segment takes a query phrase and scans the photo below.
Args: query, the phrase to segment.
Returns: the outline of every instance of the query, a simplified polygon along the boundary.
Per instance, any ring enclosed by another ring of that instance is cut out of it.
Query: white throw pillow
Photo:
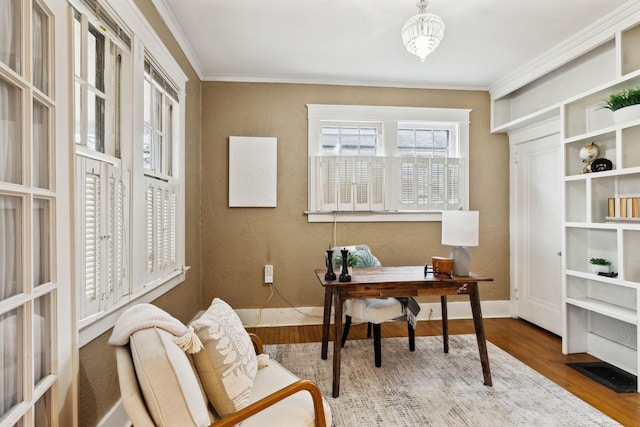
[[[211,422],[207,408],[207,402],[188,357],[173,340],[174,336],[170,333],[161,329],[153,328],[145,328],[132,334],[129,341],[132,358],[138,383],[150,414],[156,426],[209,426]]]
[[[191,324],[204,345],[204,349],[193,355],[195,366],[209,400],[219,415],[225,416],[245,407],[249,404],[251,392],[258,369],[257,357],[251,340],[240,319],[230,306],[219,298],[215,298],[205,313]]]

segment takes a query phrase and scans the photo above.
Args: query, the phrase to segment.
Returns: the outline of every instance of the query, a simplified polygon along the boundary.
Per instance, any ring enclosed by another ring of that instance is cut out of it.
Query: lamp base
[[[454,248],[451,252],[450,256],[453,260],[453,264],[452,273],[455,276],[469,276],[471,263],[471,256],[469,252],[466,247],[459,246]]]

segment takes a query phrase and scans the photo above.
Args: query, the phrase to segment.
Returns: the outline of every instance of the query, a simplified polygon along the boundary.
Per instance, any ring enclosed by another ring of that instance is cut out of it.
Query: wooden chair
[[[346,315],[341,344],[344,347],[351,325],[354,320],[358,322],[367,322],[368,325],[367,336],[371,337],[371,330],[373,327],[374,358],[376,367],[381,367],[381,323],[393,320],[401,320],[406,319],[400,301],[394,298],[373,298],[369,299],[361,299],[347,300],[345,303],[345,313]],[[415,331],[412,325],[407,321],[409,344],[410,351],[415,351]]]
[[[367,322],[367,336],[371,338],[371,329],[373,329],[374,357],[376,367],[381,367],[381,323],[396,320],[406,320],[407,322],[410,352],[415,350],[415,329],[408,320],[401,302],[395,298],[368,298],[347,300],[344,305],[345,321],[341,343],[344,348],[352,322]],[[334,261],[340,253],[340,249],[345,248],[356,255],[358,262],[356,268],[381,266],[380,262],[371,252],[366,244],[347,246],[338,246],[333,248]]]

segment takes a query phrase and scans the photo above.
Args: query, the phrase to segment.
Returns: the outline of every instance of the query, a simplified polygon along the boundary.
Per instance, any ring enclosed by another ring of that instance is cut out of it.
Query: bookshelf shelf
[[[601,314],[621,321],[627,323],[637,325],[637,314],[635,310],[632,310],[612,304],[586,297],[582,298],[567,298],[566,303],[592,312]]]
[[[614,121],[612,112],[602,107],[606,99],[614,92],[640,86],[640,3],[622,11],[604,27],[567,49],[534,62],[528,70],[504,79],[490,89],[492,99],[491,124],[493,132],[507,132],[514,146],[538,131],[543,136],[550,135],[559,128],[562,158],[560,164],[564,199],[562,233],[562,332],[564,353],[586,352],[636,375],[640,368],[638,314],[640,310],[640,217],[633,208],[622,210],[619,200],[640,198],[640,118],[621,123]],[[599,151],[598,159],[606,159],[602,169],[591,171],[580,156],[581,148],[594,143]],[[611,262],[610,268],[618,277],[598,276],[590,271],[589,258],[605,258]],[[610,199],[614,202],[613,209],[609,209]]]
[[[563,348],[564,353],[587,352],[636,375],[640,366],[638,319],[640,292],[640,118],[624,123],[614,123],[611,111],[602,108],[603,100],[617,90],[640,86],[640,62],[630,53],[632,49],[640,49],[640,25],[618,33],[614,43],[622,53],[611,59],[620,73],[565,101],[561,106],[565,204],[563,286],[564,303]],[[587,171],[579,152],[587,144],[597,144],[599,157],[611,161],[611,170]],[[611,262],[610,268],[618,277],[598,276],[590,271],[589,258],[605,258]]]

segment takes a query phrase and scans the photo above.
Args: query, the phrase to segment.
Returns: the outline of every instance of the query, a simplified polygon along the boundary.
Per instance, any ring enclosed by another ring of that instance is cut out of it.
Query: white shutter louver
[[[114,167],[109,167],[110,197],[110,210],[112,213],[112,221],[111,230],[109,234],[110,238],[108,242],[111,254],[110,258],[113,267],[110,276],[112,281],[110,285],[113,289],[113,299],[112,303],[116,303],[122,298],[130,293],[128,276],[129,277],[128,261],[127,240],[129,229],[129,219],[128,215],[129,209],[128,199],[129,185],[129,174]]]
[[[88,301],[93,301],[97,300],[101,285],[101,246],[100,242],[101,230],[101,216],[102,212],[101,199],[101,191],[100,178],[99,174],[87,172],[84,178],[85,207],[84,211],[85,231],[84,241],[85,255],[85,296]]]
[[[445,195],[445,159],[439,158],[431,158],[431,168],[430,175],[431,183],[430,187],[431,189],[430,206],[429,204],[430,209],[437,209],[439,210],[444,209]]]
[[[333,156],[319,156],[315,158],[316,162],[316,169],[319,175],[318,184],[318,188],[315,190],[318,197],[317,205],[321,211],[333,211],[337,210],[337,157]]]
[[[146,232],[147,239],[146,246],[147,250],[146,265],[148,274],[154,272],[154,190],[151,185],[147,184],[145,193],[146,211],[146,224],[147,234]]]
[[[353,163],[351,157],[337,157],[337,184],[338,192],[337,196],[338,202],[338,210],[343,211],[348,211],[353,210],[353,192],[352,185]]]
[[[107,284],[105,291],[106,291],[106,298],[109,298],[114,292],[116,279],[115,278],[116,273],[115,268],[115,250],[113,242],[116,229],[115,220],[117,179],[110,170],[108,177],[107,194],[107,204],[105,214],[105,220],[106,235],[102,237],[105,239],[107,244],[106,249],[106,256],[105,260],[106,264]]]
[[[177,232],[177,219],[176,215],[177,209],[177,196],[175,186],[173,186],[169,194],[168,210],[169,226],[169,230],[168,234],[169,240],[169,250],[168,248],[170,266],[174,269],[178,267],[176,263],[177,261]]]

